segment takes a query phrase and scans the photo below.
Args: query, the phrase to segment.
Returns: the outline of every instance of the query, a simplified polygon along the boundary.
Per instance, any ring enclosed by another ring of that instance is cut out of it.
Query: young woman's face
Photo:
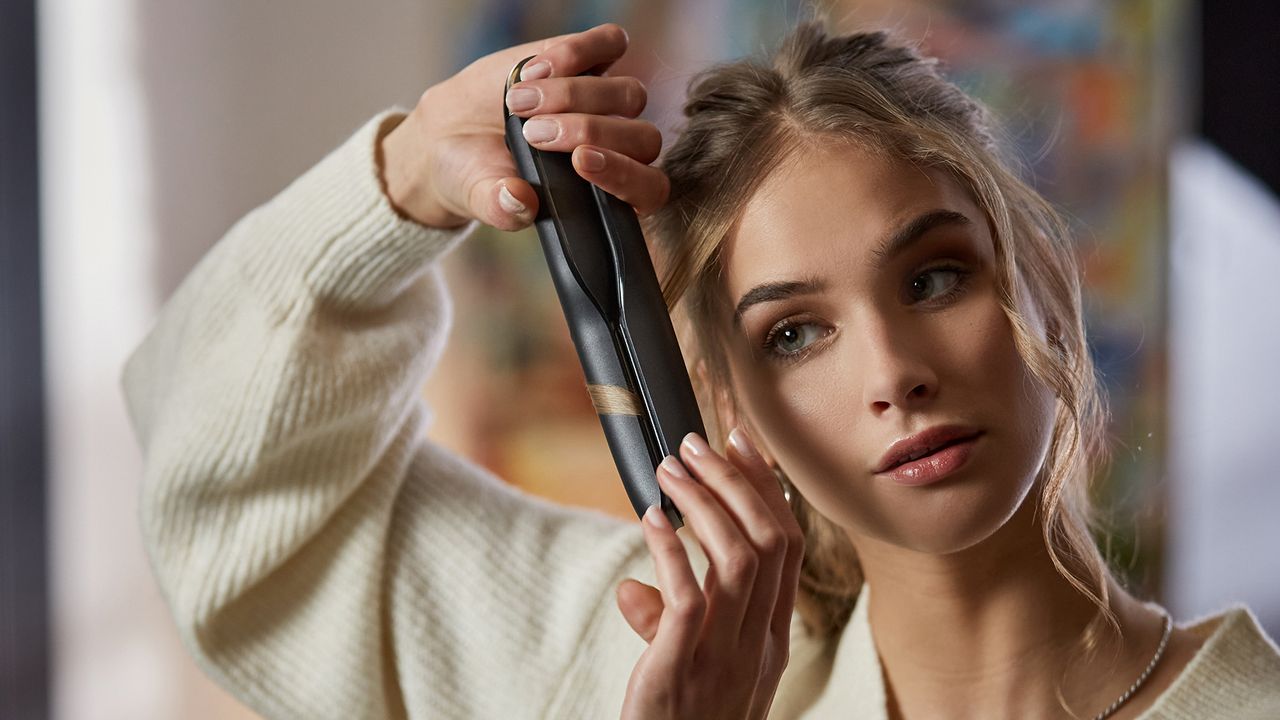
[[[753,197],[722,252],[730,308],[742,308],[740,317],[722,319],[732,327],[729,354],[735,392],[768,457],[781,468],[815,509],[847,530],[856,545],[863,536],[924,552],[941,553],[964,549],[991,535],[1014,514],[1032,487],[1048,447],[1056,400],[1051,390],[1032,375],[1015,348],[1011,326],[998,301],[992,236],[984,214],[961,186],[944,173],[843,145],[799,153],[771,176]],[[964,464],[926,485],[908,485],[876,471],[894,442],[942,425],[958,425],[979,433]],[[1022,308],[1033,328],[1043,335],[1043,323],[1023,297]],[[810,283],[768,292],[751,292],[763,284]]]

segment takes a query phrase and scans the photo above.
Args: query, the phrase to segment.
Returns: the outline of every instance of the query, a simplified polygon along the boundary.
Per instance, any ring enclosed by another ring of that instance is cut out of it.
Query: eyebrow
[[[935,209],[920,214],[894,232],[872,251],[872,267],[876,270],[881,269],[932,229],[946,225],[957,225],[966,226],[974,224],[966,215],[953,210]],[[819,292],[826,288],[826,282],[815,276],[806,276],[798,280],[774,281],[760,284],[745,293],[736,305],[733,320],[735,326],[740,325],[742,316],[748,308],[754,305],[782,300],[790,297]]]

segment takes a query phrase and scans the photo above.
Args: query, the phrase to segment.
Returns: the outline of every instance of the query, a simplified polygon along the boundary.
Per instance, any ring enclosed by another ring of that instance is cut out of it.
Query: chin
[[[919,552],[938,555],[961,552],[988,540],[1009,524],[1026,502],[1036,500],[1028,497],[1035,478],[1028,478],[1024,481],[1004,481],[987,476],[974,475],[946,487],[936,487],[937,492],[915,500],[911,509],[904,509],[905,522],[897,545]]]
[[[835,516],[829,514],[815,502],[815,508],[851,532],[856,546],[858,536],[921,553],[940,555],[963,551],[993,537],[1014,518],[1027,502],[1036,503],[1036,498],[1028,496],[1035,484],[1035,473],[1006,465],[998,470],[989,469],[981,462],[963,469],[952,476],[927,486],[911,487],[898,485],[882,477],[872,477],[857,497],[838,502]],[[820,503],[828,498],[813,498]]]

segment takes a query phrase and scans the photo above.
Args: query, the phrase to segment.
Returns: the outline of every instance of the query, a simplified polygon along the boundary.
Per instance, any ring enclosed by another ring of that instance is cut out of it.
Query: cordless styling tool
[[[657,466],[668,453],[679,458],[678,448],[686,433],[696,432],[705,437],[704,427],[683,357],[636,214],[628,204],[586,180],[572,166],[570,153],[542,151],[528,145],[521,131],[526,120],[511,113],[504,100],[505,138],[520,174],[536,191],[540,202],[534,224],[585,375],[587,388],[633,509],[640,518],[651,505],[658,504],[675,529],[683,525],[682,514],[654,479]],[[520,72],[532,56],[517,63],[509,75],[503,93],[519,80]]]

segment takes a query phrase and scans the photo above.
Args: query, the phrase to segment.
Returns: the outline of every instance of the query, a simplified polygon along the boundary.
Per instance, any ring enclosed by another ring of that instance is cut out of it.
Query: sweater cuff
[[[290,272],[281,267],[271,268],[272,259],[302,273],[300,280],[309,295],[326,304],[345,309],[371,309],[386,305],[422,274],[428,264],[447,254],[481,224],[476,218],[457,228],[426,227],[397,213],[383,190],[377,159],[378,142],[406,116],[403,110],[393,107],[374,116],[344,142],[255,213],[245,220],[267,223],[266,233],[250,233],[257,240],[273,243],[275,251],[260,248],[252,251],[264,265],[248,273]],[[264,250],[274,259],[258,254]]]

